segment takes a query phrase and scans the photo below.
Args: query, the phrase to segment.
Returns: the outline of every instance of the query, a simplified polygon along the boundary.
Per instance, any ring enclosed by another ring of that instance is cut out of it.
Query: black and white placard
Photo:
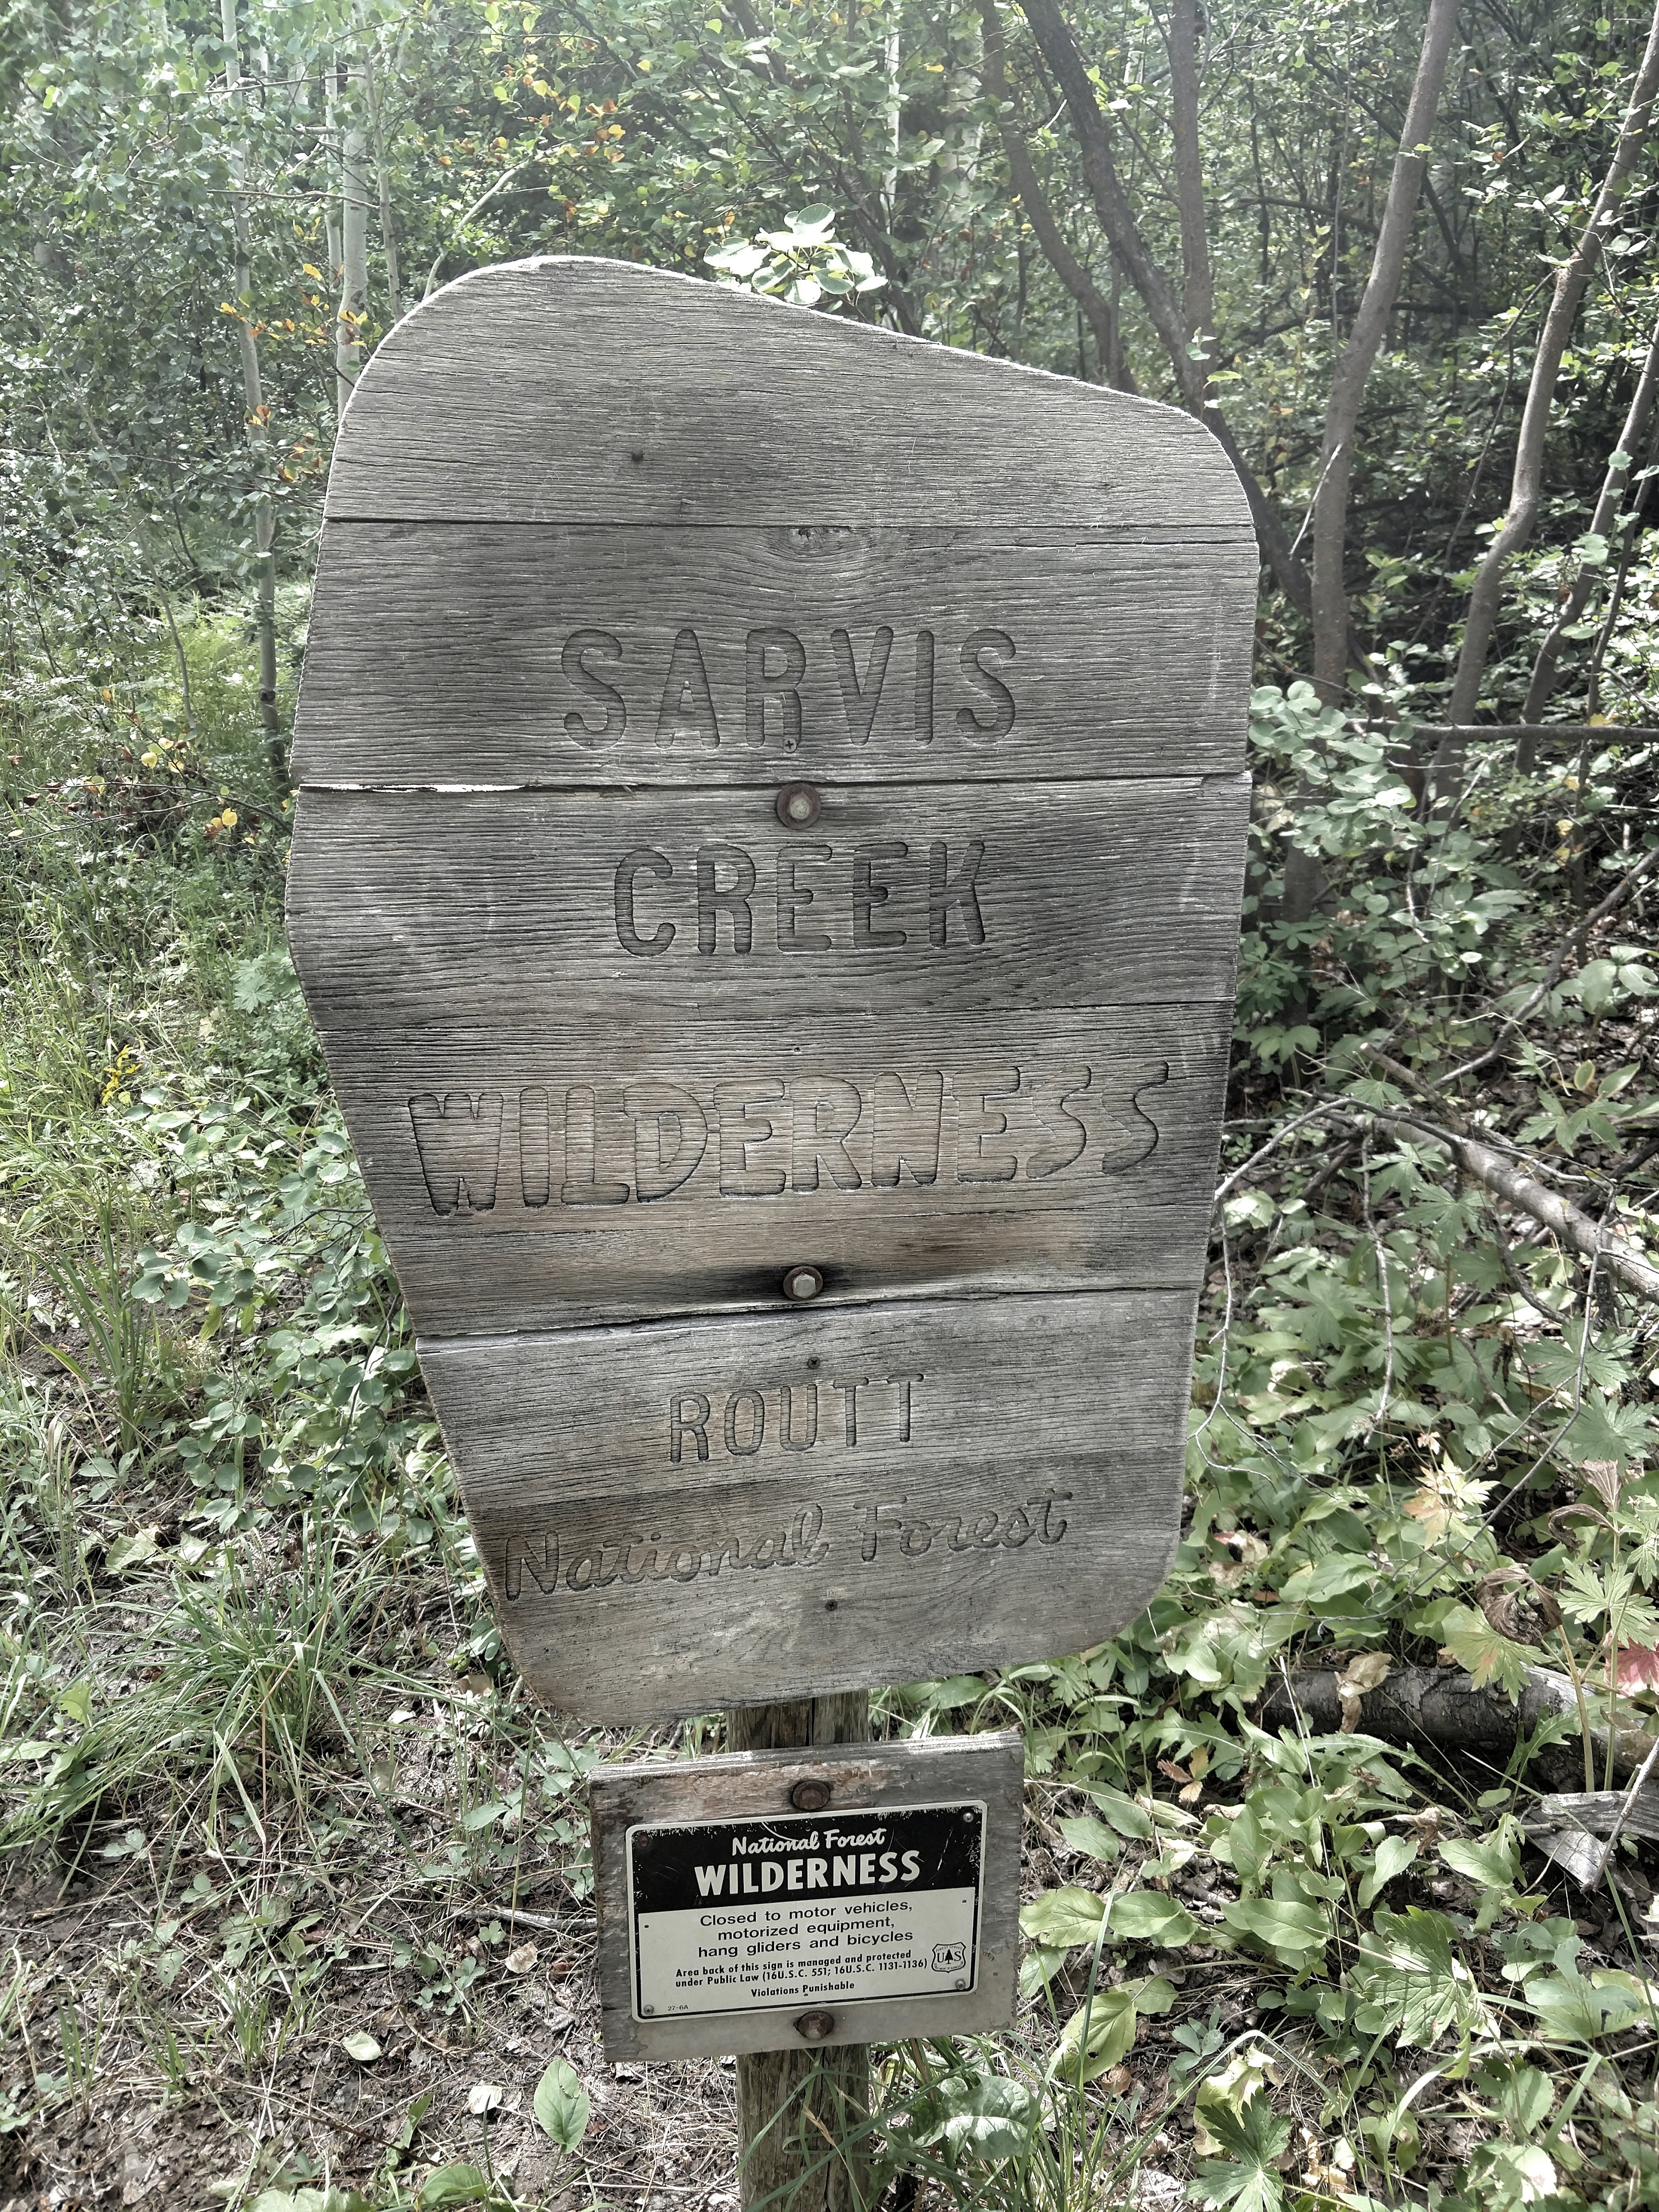
[[[983,1867],[984,1803],[975,1802],[901,1808],[867,1808],[778,1818],[635,1825],[626,1835],[634,2014],[641,2019],[964,1993],[975,1986]]]
[[[1014,2000],[1024,1757],[1020,1736],[1012,1734],[754,1753],[598,1769],[590,1778],[605,2045],[611,2058],[659,2058],[975,2032],[1004,2025]]]

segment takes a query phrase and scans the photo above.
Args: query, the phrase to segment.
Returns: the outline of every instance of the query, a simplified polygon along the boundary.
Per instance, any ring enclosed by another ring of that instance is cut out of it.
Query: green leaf
[[[1361,1911],[1369,1911],[1383,1887],[1418,1858],[1419,1846],[1415,1841],[1401,1835],[1387,1835],[1377,1846],[1371,1871],[1364,1877],[1358,1888],[1358,1899]]]
[[[1134,1994],[1128,1986],[1098,1990],[1066,2021],[1048,2063],[1048,2075],[1075,2081],[1080,2056],[1085,2084],[1121,2063],[1133,2045],[1138,2024]]]
[[[940,2104],[945,2116],[940,2135],[953,2149],[969,2149],[976,2156],[990,2162],[1022,2157],[1029,2149],[1039,2112],[1035,2099],[1022,2084],[1002,2075],[993,2074],[967,2077],[952,2075],[941,2087]]]
[[[1152,1820],[1148,1812],[1132,1799],[1116,1791],[1097,1787],[1087,1791],[1109,1825],[1121,1836],[1131,1840],[1146,1840],[1152,1834]]]
[[[1438,1846],[1439,1856],[1445,1864],[1485,1888],[1509,1889],[1514,1885],[1519,1869],[1518,1855],[1512,1845],[1492,1841],[1484,1842],[1453,1838],[1441,1841]]]
[[[574,2152],[586,2132],[591,2115],[591,2101],[574,2068],[563,2059],[554,2059],[542,2075],[533,2094],[532,2109],[537,2122],[554,2142],[567,2152]]]
[[[1223,1919],[1229,1928],[1266,1948],[1282,1963],[1297,1971],[1317,1960],[1322,1954],[1330,1932],[1325,1912],[1318,1905],[1275,1899],[1242,1899],[1223,1907]]]
[[[356,2029],[341,2038],[341,2047],[349,2057],[360,2063],[368,2064],[378,2060],[382,2055],[381,2047],[373,2034],[364,2029]]]
[[[1110,1928],[1112,1934],[1130,1940],[1148,1942],[1173,1948],[1192,1942],[1201,1931],[1197,1919],[1177,1902],[1155,1891],[1139,1890],[1116,1896],[1111,1906]]]
[[[1524,1647],[1499,1634],[1476,1609],[1457,1605],[1448,1611],[1443,1630],[1444,1643],[1456,1663],[1469,1671],[1477,1689],[1497,1682],[1517,1705],[1535,1656]]]
[[[466,2162],[453,2162],[434,2170],[421,2186],[417,2200],[422,2212],[431,2212],[432,2208],[477,2203],[489,2195],[489,2183],[478,2166]]]
[[[1275,2163],[1289,2144],[1291,2122],[1273,2112],[1263,2096],[1253,2095],[1237,2114],[1224,2105],[1216,2105],[1206,2112],[1207,2123],[1226,2159],[1199,2161],[1192,2192],[1212,2212],[1232,2207],[1234,2212],[1279,2212],[1284,2196]]]
[[[1362,1998],[1361,2030],[1367,2034],[1394,2033],[1404,2043],[1426,2046],[1450,2027],[1465,2034],[1485,2030],[1490,2024],[1490,2013],[1472,1975],[1455,1952],[1452,1924],[1442,1914],[1412,1907],[1402,1914],[1378,1911],[1371,1929],[1364,1936],[1352,1978],[1355,1993]]]
[[[1022,1933],[1032,1941],[1051,1947],[1072,1947],[1096,1942],[1105,1909],[1104,1900],[1097,1893],[1068,1885],[1048,1892],[1020,1910],[1019,1922]]]
[[[1377,1578],[1377,1568],[1367,1559],[1340,1552],[1334,1552],[1294,1572],[1282,1586],[1280,1595],[1284,1601],[1316,1605],[1334,1600],[1356,1589],[1370,1587]]]
[[[1121,1844],[1117,1836],[1103,1822],[1091,1814],[1061,1819],[1056,1824],[1070,1848],[1108,1864],[1114,1863],[1121,1854]]]

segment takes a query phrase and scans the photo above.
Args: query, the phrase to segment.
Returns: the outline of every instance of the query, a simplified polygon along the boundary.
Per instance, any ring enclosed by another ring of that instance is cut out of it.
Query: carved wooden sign
[[[681,1713],[1013,1662],[1095,1642],[1146,1605],[1175,1542],[1186,1406],[1227,1054],[1248,792],[1242,757],[1257,559],[1237,479],[1200,424],[1156,404],[669,275],[590,258],[489,268],[448,287],[387,338],[354,394],[335,455],[296,734],[289,939],[393,1261],[508,1643],[531,1684],[555,1705],[602,1720]]]

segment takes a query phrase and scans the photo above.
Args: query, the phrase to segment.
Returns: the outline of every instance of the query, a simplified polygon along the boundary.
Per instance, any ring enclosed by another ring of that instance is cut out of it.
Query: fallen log
[[[1567,1675],[1543,1667],[1529,1668],[1518,1705],[1497,1686],[1477,1686],[1467,1671],[1454,1668],[1403,1667],[1394,1668],[1379,1686],[1361,1694],[1357,1723],[1358,1732],[1444,1759],[1448,1753],[1490,1768],[1494,1783],[1509,1764],[1518,1738],[1557,1717],[1571,1723],[1570,1735],[1534,1753],[1528,1767],[1556,1790],[1583,1789],[1584,1770],[1577,1699]],[[1281,1674],[1264,1692],[1255,1715],[1258,1726],[1275,1732],[1287,1728],[1322,1735],[1342,1730],[1343,1704],[1336,1670],[1310,1669]],[[1614,1772],[1630,1774],[1640,1766],[1653,1747],[1653,1739],[1638,1728],[1620,1726],[1612,1746]],[[1608,1730],[1594,1725],[1590,1732],[1596,1774],[1605,1772]]]

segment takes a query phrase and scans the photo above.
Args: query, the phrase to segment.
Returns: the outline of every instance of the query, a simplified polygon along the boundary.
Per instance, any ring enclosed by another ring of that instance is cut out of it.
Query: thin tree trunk
[[[1313,583],[1314,676],[1321,696],[1328,704],[1339,703],[1344,693],[1349,661],[1349,616],[1345,574],[1347,517],[1355,436],[1366,385],[1401,289],[1414,217],[1427,165],[1429,143],[1437,118],[1456,19],[1456,0],[1431,0],[1419,62],[1369,276],[1349,338],[1333,374],[1322,449],[1321,474],[1313,508]]]
[[[337,419],[343,416],[362,362],[362,329],[368,309],[367,242],[368,205],[366,173],[368,143],[355,111],[362,84],[362,71],[354,69],[348,76],[348,88],[355,112],[344,131],[341,159],[342,205],[341,289],[336,333]]]
[[[1172,137],[1183,270],[1183,300],[1188,351],[1209,337],[1213,314],[1213,287],[1203,192],[1199,118],[1198,0],[1173,0],[1167,40],[1170,70]]]
[[[1557,276],[1537,349],[1519,434],[1507,516],[1480,563],[1471,594],[1447,719],[1453,728],[1474,723],[1509,562],[1529,540],[1540,502],[1544,442],[1562,358],[1592,272],[1629,187],[1634,166],[1649,128],[1659,82],[1659,10],[1656,7],[1611,161],[1588,221]],[[1468,740],[1447,735],[1437,752],[1433,766],[1437,804],[1447,805],[1461,778]]]
[[[750,2212],[862,2212],[867,2199],[867,2148],[855,2143],[842,2158],[830,2149],[867,2120],[869,2103],[868,2046],[854,2044],[740,2055],[737,2062],[741,2207]],[[869,1741],[869,1693],[856,1691],[783,1705],[737,1709],[727,1717],[728,1747],[735,1752]]]
[[[1037,175],[1028,147],[1014,118],[1006,76],[1006,48],[995,0],[981,0],[984,90],[994,109],[1012,180],[1042,252],[1088,322],[1096,339],[1103,380],[1122,389],[1121,346],[1114,304],[1103,295],[1066,240]]]
[[[1610,539],[1629,479],[1631,467],[1659,387],[1659,325],[1654,335],[1613,454],[1609,458],[1601,492],[1589,526],[1589,533]],[[1537,654],[1521,717],[1523,725],[1540,725],[1553,693],[1567,629],[1577,623],[1602,570],[1583,563]],[[1531,774],[1536,761],[1536,739],[1522,737],[1517,743],[1516,768],[1521,774]]]
[[[1117,171],[1109,131],[1079,48],[1055,0],[1020,0],[1023,10],[1060,88],[1075,133],[1083,178],[1115,258],[1139,294],[1157,336],[1166,351],[1182,404],[1212,430],[1232,461],[1251,507],[1262,557],[1299,612],[1311,611],[1311,580],[1261,486],[1243,457],[1219,408],[1205,404],[1208,364],[1192,356],[1185,305],[1148,246],[1133,216]]]
[[[270,459],[268,412],[264,399],[257,343],[253,330],[250,234],[242,191],[246,166],[243,148],[234,144],[229,157],[233,182],[232,204],[235,258],[234,285],[238,349],[243,386],[246,428],[254,475],[259,485],[252,506],[259,714],[270,775],[279,791],[286,789],[287,767],[277,706],[275,516],[267,482]],[[222,30],[226,49],[225,81],[232,101],[240,107],[243,91],[235,0],[221,0]]]
[[[379,100],[374,58],[372,52],[365,55],[364,77],[373,139],[388,313],[388,328],[401,319],[402,304],[398,247],[392,210],[382,116]]]

